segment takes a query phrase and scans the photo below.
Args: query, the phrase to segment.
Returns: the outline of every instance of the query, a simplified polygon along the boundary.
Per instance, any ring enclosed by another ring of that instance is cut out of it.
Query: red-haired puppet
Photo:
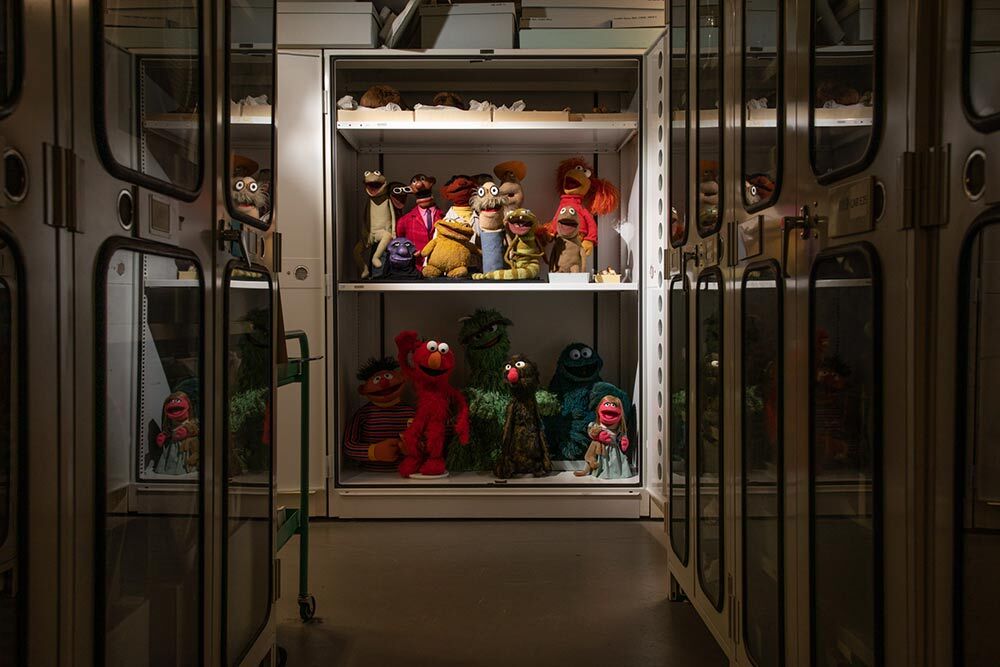
[[[415,473],[430,476],[438,476],[446,473],[444,454],[448,421],[455,406],[455,429],[461,444],[466,445],[469,440],[469,415],[468,406],[463,394],[449,384],[449,380],[455,364],[455,358],[447,343],[421,340],[416,332],[408,330],[399,333],[395,338],[400,366],[416,391],[416,413],[412,422],[402,434],[402,449],[405,457],[399,467],[399,474],[406,479]]]
[[[592,169],[583,158],[576,157],[561,161],[557,173],[557,186],[562,193],[556,212],[547,227],[548,236],[553,239],[558,235],[559,211],[568,208],[573,208],[577,212],[580,236],[585,257],[591,254],[598,240],[597,224],[593,214],[603,215],[611,212],[619,206],[620,196],[618,189],[611,183],[593,176]]]

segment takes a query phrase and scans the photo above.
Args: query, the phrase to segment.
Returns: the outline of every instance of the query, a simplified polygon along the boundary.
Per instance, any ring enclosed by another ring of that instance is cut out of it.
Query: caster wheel
[[[300,597],[298,601],[299,605],[299,611],[301,619],[305,622],[307,622],[314,618],[316,609],[316,601],[314,595],[308,595]]]

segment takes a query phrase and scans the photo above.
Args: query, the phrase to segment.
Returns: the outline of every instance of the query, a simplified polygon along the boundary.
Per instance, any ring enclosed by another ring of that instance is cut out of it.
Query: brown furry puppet
[[[500,194],[504,200],[503,211],[504,215],[512,211],[523,207],[524,197],[522,182],[526,176],[527,170],[525,163],[517,160],[512,160],[498,164],[494,168],[494,173],[500,181]]]
[[[469,109],[462,97],[455,93],[447,92],[440,92],[433,98],[433,106],[445,106],[457,108],[463,110]]]
[[[548,262],[551,272],[562,273],[578,273],[586,271],[586,254],[584,250],[579,228],[579,214],[573,206],[561,208],[557,215],[557,233],[552,245]]]
[[[390,241],[395,237],[396,213],[388,192],[387,179],[378,171],[365,171],[364,176],[364,186],[368,199],[365,203],[361,238],[354,247],[354,257],[363,278],[369,277],[371,271],[368,256],[372,267],[381,268],[383,264],[382,259]],[[365,256],[374,244],[375,248],[371,255]]]
[[[470,198],[476,183],[469,177],[461,174],[453,177],[440,189],[442,193],[453,205],[442,219],[435,224],[435,237],[421,250],[421,255],[428,258],[422,272],[425,277],[465,277],[469,275],[469,267],[478,265],[480,251],[475,242],[475,235]]]
[[[550,222],[547,230],[550,238],[556,238],[559,213],[563,208],[572,207],[579,217],[579,231],[585,256],[589,256],[598,241],[598,233],[597,224],[593,214],[603,215],[611,212],[618,208],[620,199],[619,191],[614,185],[595,176],[589,164],[583,158],[577,157],[561,161],[557,174],[557,187],[562,194],[557,211]]]
[[[521,474],[531,474],[538,478],[552,471],[552,466],[535,395],[540,386],[538,369],[534,362],[522,355],[516,354],[511,356],[505,367],[504,376],[510,388],[512,398],[507,408],[504,428],[501,440],[501,450],[494,471],[498,478],[505,479]]]
[[[260,219],[262,211],[268,208],[268,197],[253,177],[249,176],[243,177],[234,179],[231,195],[232,201],[237,211],[255,219]]]
[[[379,84],[370,87],[362,96],[358,103],[360,107],[373,108],[380,108],[392,103],[399,105],[401,108],[404,106],[399,92],[393,87]]]

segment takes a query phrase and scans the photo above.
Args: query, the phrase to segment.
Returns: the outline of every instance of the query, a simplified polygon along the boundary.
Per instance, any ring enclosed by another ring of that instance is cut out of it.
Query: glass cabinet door
[[[669,382],[670,412],[669,427],[670,431],[669,444],[670,455],[669,466],[670,540],[674,553],[685,566],[688,561],[689,522],[688,511],[690,493],[689,488],[689,411],[690,407],[688,364],[689,293],[681,276],[677,276],[670,281],[669,298]]]
[[[275,68],[274,45],[275,7],[273,0],[230,0],[228,4],[228,29],[229,33],[226,77],[229,100],[225,130],[229,201],[229,211],[235,219],[260,228],[268,228],[273,207],[273,121]]]
[[[743,204],[747,211],[756,211],[768,207],[776,200],[780,186],[784,127],[783,68],[783,11],[784,3],[777,0],[743,0],[742,112],[742,142]]]
[[[18,664],[24,631],[23,558],[24,542],[19,537],[19,515],[25,509],[23,479],[19,472],[19,455],[23,444],[20,431],[22,408],[20,401],[23,379],[20,375],[17,360],[22,357],[17,346],[23,343],[19,338],[19,326],[16,276],[19,269],[16,256],[0,236],[0,656],[11,656],[12,664]]]
[[[690,146],[689,133],[691,110],[691,99],[689,87],[689,48],[687,16],[687,0],[670,0],[670,25],[671,43],[669,104],[670,114],[670,160],[669,167],[671,187],[669,193],[671,221],[670,231],[671,245],[677,247],[686,243],[688,232],[688,163]]]
[[[697,224],[700,235],[704,237],[716,233],[721,225],[723,205],[723,165],[722,154],[724,119],[723,106],[723,14],[722,3],[718,0],[698,0],[696,4],[697,12],[697,67],[696,74],[698,113],[697,117],[696,148],[698,176],[697,205]]]
[[[961,478],[956,498],[961,518],[956,530],[955,628],[956,664],[967,666],[1000,664],[1000,649],[995,634],[996,601],[1000,595],[1000,575],[996,572],[1000,558],[1000,223],[995,212],[986,224],[979,227],[966,245],[961,268],[961,337],[958,341],[960,376],[958,418],[960,438],[956,455]]]
[[[226,360],[225,395],[227,427],[225,469],[227,539],[224,543],[225,647],[227,665],[238,665],[266,625],[271,609],[273,582],[272,488],[273,424],[272,368],[274,360],[272,334],[272,286],[269,275],[261,271],[234,267],[228,270],[225,288],[226,318],[225,326]]]
[[[1000,88],[997,84],[996,73],[1000,67],[1000,24],[997,20],[997,4],[991,0],[966,0],[965,50],[966,60],[963,74],[965,86],[965,104],[967,112],[979,129],[983,131],[994,131],[1000,124]]]
[[[695,360],[697,385],[697,497],[696,502],[697,524],[697,572],[701,588],[716,609],[721,611],[724,600],[725,561],[724,555],[723,404],[723,292],[721,272],[717,269],[707,269],[698,280],[696,300],[697,314],[697,355]]]
[[[742,284],[741,359],[742,383],[742,517],[743,637],[746,650],[756,665],[784,665],[783,560],[783,437],[782,290],[779,267],[772,262],[747,268]]]
[[[105,254],[101,265],[98,368],[103,369],[99,407],[97,449],[98,480],[96,568],[98,607],[95,663],[102,665],[136,664],[179,667],[201,663],[202,652],[203,505],[201,451],[203,312],[203,277],[195,261],[182,254],[161,255],[126,246]]]
[[[0,59],[0,117],[9,112],[12,108],[19,94],[23,75],[23,29],[22,24],[23,0],[3,0],[0,4]]]
[[[883,582],[881,558],[881,513],[880,334],[876,256],[864,245],[824,252],[815,261],[810,279],[810,505],[809,524],[811,569],[812,665],[844,664],[881,665],[881,587]]]

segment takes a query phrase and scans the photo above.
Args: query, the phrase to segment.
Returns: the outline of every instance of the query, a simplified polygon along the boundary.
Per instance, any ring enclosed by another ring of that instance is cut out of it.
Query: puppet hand
[[[187,428],[183,426],[178,426],[173,432],[173,438],[176,440],[182,440],[188,437],[188,432]]]
[[[156,437],[155,441],[158,446],[162,447],[166,444],[167,440],[167,434],[164,432],[160,432]]]
[[[394,462],[398,459],[400,450],[400,439],[392,438],[375,443],[371,448],[369,452],[369,459],[382,462]]]
[[[395,338],[396,345],[401,353],[407,353],[411,352],[417,348],[419,343],[419,337],[416,331],[406,330],[399,333]]]
[[[630,442],[627,436],[622,436],[620,443],[620,448],[623,453],[626,452],[629,446]]]
[[[598,433],[597,440],[603,444],[609,444],[612,440],[612,434],[608,431],[602,430]]]
[[[584,257],[588,257],[592,254],[594,247],[594,242],[587,240],[582,241],[582,249]]]

